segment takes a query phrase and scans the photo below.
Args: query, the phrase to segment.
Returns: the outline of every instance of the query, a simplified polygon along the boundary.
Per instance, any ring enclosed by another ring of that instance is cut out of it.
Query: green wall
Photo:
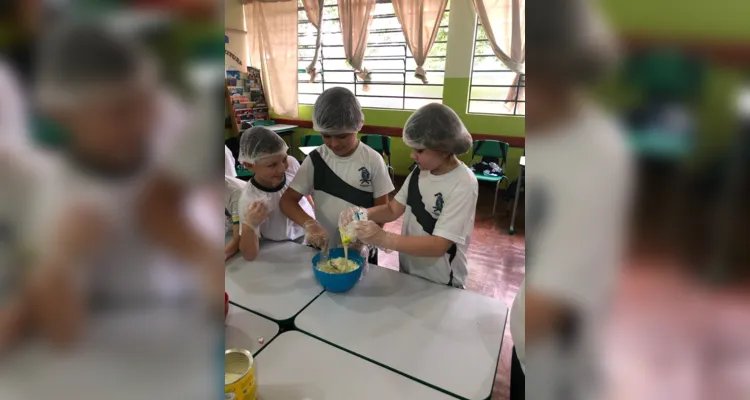
[[[601,0],[602,9],[612,25],[620,35],[642,38],[653,38],[655,43],[660,39],[677,39],[679,43],[690,43],[722,45],[731,44],[744,44],[750,37],[750,25],[747,18],[750,13],[750,2],[737,0],[717,3],[698,0],[685,0],[678,2],[666,0]],[[694,114],[697,118],[698,130],[696,160],[699,161],[717,154],[731,143],[729,139],[737,124],[735,113],[735,96],[739,87],[748,76],[738,68],[726,66],[715,60],[705,60],[709,63],[699,100],[694,104]],[[607,99],[618,105],[627,104],[635,100],[629,96],[627,87],[615,84],[606,89]]]
[[[515,136],[524,136],[524,118],[515,116],[503,116],[472,114],[466,113],[467,107],[469,82],[469,78],[446,78],[444,84],[443,103],[455,110],[470,132],[494,135]],[[364,108],[363,112],[365,116],[365,124],[370,125],[402,128],[413,111],[409,110],[393,110]],[[403,144],[402,139],[394,137],[392,141],[392,163],[397,175],[406,175],[412,162],[409,148]],[[511,148],[507,166],[509,176],[513,179],[518,174],[518,161],[524,150]],[[302,104],[299,108],[299,120],[312,120],[312,106]],[[310,129],[298,129],[296,135],[298,146],[302,136],[317,133]],[[469,164],[470,154],[460,157],[463,161]]]
[[[700,39],[739,40],[750,38],[750,25],[747,20],[750,13],[750,2],[743,0],[714,1],[694,0],[599,0],[602,10],[608,17],[613,26],[627,33],[638,33],[649,36],[664,37],[674,37]]]

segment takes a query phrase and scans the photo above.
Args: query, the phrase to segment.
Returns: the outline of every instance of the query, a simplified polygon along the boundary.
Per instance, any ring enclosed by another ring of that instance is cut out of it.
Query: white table
[[[434,400],[456,400],[450,396],[308,336],[299,332],[291,331],[282,334],[262,352],[256,358],[258,375],[259,393],[258,400],[381,400],[385,399]]]
[[[108,400],[157,399],[182,400],[201,400],[216,398],[220,388],[216,382],[221,379],[223,358],[217,356],[221,341],[221,332],[217,328],[212,331],[196,314],[170,310],[163,311],[133,312],[96,317],[91,323],[82,342],[76,347],[66,352],[56,351],[39,342],[28,343],[0,358],[0,399],[26,400],[47,399]]]
[[[275,132],[280,132],[282,133],[293,130],[299,127],[300,126],[295,125],[281,124],[276,124],[272,125],[264,126]]]
[[[320,146],[303,146],[299,148],[302,153],[306,156],[308,156],[311,152],[319,147]]]
[[[315,253],[314,249],[292,242],[262,242],[256,260],[249,262],[244,260],[240,254],[236,255],[226,263],[225,288],[231,302],[247,309],[251,310],[276,322],[284,322],[292,318],[320,294],[323,290],[314,278],[311,260]]]
[[[515,230],[514,226],[518,202],[523,182],[523,178],[525,170],[525,156],[522,156],[519,161],[520,169],[518,181],[515,195],[510,227],[509,230],[509,234],[514,234]]]
[[[300,330],[417,379],[467,399],[485,399],[490,396],[495,376],[508,310],[504,302],[471,292],[433,283],[426,280],[380,267],[372,267],[367,277],[349,292],[344,294],[324,293],[296,318],[295,323]]]
[[[272,321],[246,310],[240,308],[234,305],[230,305],[226,321],[225,332],[225,345],[226,349],[237,348],[249,350],[253,354],[255,354],[268,344],[279,332],[279,326]],[[259,343],[259,339],[263,339],[263,343]]]
[[[296,144],[294,137],[294,130],[300,127],[296,125],[280,124],[276,124],[267,126],[266,127],[275,132],[281,136],[288,135],[290,136],[291,148],[291,153],[294,157]]]

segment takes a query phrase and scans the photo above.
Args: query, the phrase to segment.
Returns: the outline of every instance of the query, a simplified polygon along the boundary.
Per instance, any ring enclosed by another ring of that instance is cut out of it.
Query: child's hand
[[[21,337],[22,332],[25,327],[27,308],[23,298],[14,300],[6,305],[0,307],[0,351],[5,350]]]
[[[311,220],[306,223],[304,227],[306,231],[305,238],[306,242],[311,245],[318,248],[323,249],[327,247],[329,241],[327,232],[317,220]]]
[[[83,294],[75,284],[73,276],[64,268],[45,268],[36,272],[32,279],[32,286],[30,298],[32,316],[37,327],[46,338],[55,344],[66,347],[73,344],[80,337],[85,316],[85,304]]]
[[[56,256],[64,260],[72,260],[75,262],[80,262],[82,258],[89,256],[99,248],[104,242],[108,230],[103,216],[92,209],[81,205],[79,206],[70,208],[60,221],[54,240],[58,244]]]
[[[248,224],[253,227],[257,227],[261,225],[268,218],[269,214],[269,210],[263,202],[259,201],[254,201],[248,208],[246,213],[246,217]]]
[[[357,239],[366,244],[382,248],[389,248],[388,241],[389,234],[375,222],[370,220],[364,221],[355,222],[355,230],[357,237]]]
[[[338,224],[339,228],[346,230],[351,222],[359,220],[354,216],[356,215],[365,216],[361,219],[366,219],[367,214],[366,210],[360,207],[351,207],[341,212],[339,217]]]

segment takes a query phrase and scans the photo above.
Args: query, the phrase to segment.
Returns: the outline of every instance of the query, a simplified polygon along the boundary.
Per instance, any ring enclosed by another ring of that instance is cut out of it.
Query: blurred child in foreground
[[[112,307],[169,302],[177,298],[192,298],[196,277],[177,263],[165,261],[165,249],[192,265],[201,264],[198,270],[207,289],[219,282],[202,266],[221,261],[220,250],[201,238],[182,214],[184,193],[175,179],[166,179],[172,167],[162,164],[170,161],[185,120],[179,104],[164,94],[159,82],[156,64],[135,42],[100,25],[83,23],[63,27],[49,38],[41,52],[36,94],[44,112],[64,129],[67,136],[66,144],[52,159],[34,209],[34,310],[43,331],[55,341],[65,343],[78,337],[91,305]],[[162,220],[147,218],[158,203],[165,200],[171,203],[170,230],[184,230],[177,243],[166,240],[154,242],[151,236],[165,237]],[[220,306],[220,288],[212,288],[208,298],[215,296]],[[149,190],[156,184],[162,183],[158,190]]]
[[[522,285],[511,310],[510,327],[514,344],[511,378],[511,399],[550,400],[564,398],[587,400],[600,398],[599,383],[598,331],[605,320],[621,262],[631,190],[631,162],[623,133],[613,116],[598,107],[585,89],[609,72],[615,59],[615,49],[611,34],[586,0],[553,0],[527,4],[526,38],[528,42],[527,71],[533,78],[527,85],[527,156],[530,166],[526,172],[527,256],[526,280]]]

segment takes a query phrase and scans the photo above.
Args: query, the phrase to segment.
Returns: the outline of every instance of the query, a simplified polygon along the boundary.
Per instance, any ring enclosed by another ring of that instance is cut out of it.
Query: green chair
[[[254,173],[253,172],[246,169],[242,164],[238,163],[235,169],[237,174],[237,178],[246,181],[253,177]]]
[[[395,171],[391,164],[391,137],[382,135],[368,134],[361,136],[360,141],[370,147],[386,159],[386,166],[391,174],[392,182],[395,178]]]
[[[495,191],[492,215],[494,216],[496,208],[498,194],[501,182],[504,180],[506,181],[506,186],[510,184],[504,170],[506,164],[509,147],[509,143],[493,140],[477,140],[473,142],[472,153],[472,165],[473,167],[475,156],[497,158],[500,169],[497,176],[490,176],[475,172],[474,174],[479,181],[491,182],[495,183]]]
[[[312,135],[308,135],[304,136],[303,135],[301,147],[314,146],[319,146],[324,144],[323,137],[319,134],[316,134]]]

